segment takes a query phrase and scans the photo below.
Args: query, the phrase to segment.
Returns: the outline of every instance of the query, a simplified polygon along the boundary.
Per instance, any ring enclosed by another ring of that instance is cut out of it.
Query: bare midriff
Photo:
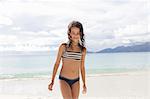
[[[71,79],[78,78],[79,76],[79,70],[81,63],[81,61],[79,60],[70,59],[66,58],[63,58],[62,61],[62,67],[60,73],[61,76]]]

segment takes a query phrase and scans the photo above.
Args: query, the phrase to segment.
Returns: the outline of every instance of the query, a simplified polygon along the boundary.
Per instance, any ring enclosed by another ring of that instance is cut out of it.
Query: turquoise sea
[[[52,72],[55,61],[56,60],[57,52],[53,52],[49,51],[51,52],[0,52],[0,79],[4,79],[21,78],[43,77],[50,77],[50,76]],[[148,70],[150,67],[150,52],[130,52],[126,53],[87,53],[85,62],[86,72],[88,74],[107,73],[118,72],[122,72],[140,70]],[[61,62],[59,68],[60,70],[61,64]],[[57,74],[59,73],[59,69],[58,71]]]

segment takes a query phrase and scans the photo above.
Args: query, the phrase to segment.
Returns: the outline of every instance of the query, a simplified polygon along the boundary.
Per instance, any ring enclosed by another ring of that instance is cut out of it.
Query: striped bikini
[[[80,49],[80,52],[68,51],[67,50],[66,46],[63,54],[62,57],[63,58],[65,58],[77,60],[81,60],[82,54]]]
[[[62,58],[64,58],[76,60],[81,60],[82,54],[80,49],[80,52],[67,51],[66,45],[65,44],[65,49],[62,55]],[[70,87],[76,82],[79,81],[80,78],[78,77],[74,79],[70,79],[62,76],[60,75],[59,74],[59,79],[62,80],[66,81],[66,83],[68,83]]]

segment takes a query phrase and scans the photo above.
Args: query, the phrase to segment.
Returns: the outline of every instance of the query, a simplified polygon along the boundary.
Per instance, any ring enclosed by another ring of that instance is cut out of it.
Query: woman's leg
[[[66,81],[62,80],[60,80],[60,87],[63,98],[64,99],[73,99],[72,96],[72,94],[71,89],[69,85]]]
[[[71,87],[72,87],[71,92],[72,90],[72,96],[73,98],[71,99],[78,99],[80,90],[80,85],[79,81],[75,82]]]

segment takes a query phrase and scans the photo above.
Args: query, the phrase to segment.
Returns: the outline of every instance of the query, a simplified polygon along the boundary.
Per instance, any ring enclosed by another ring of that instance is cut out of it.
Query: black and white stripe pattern
[[[69,51],[65,51],[63,55],[61,56],[64,58],[68,58],[77,60],[81,60],[82,54],[81,52],[77,52]]]

